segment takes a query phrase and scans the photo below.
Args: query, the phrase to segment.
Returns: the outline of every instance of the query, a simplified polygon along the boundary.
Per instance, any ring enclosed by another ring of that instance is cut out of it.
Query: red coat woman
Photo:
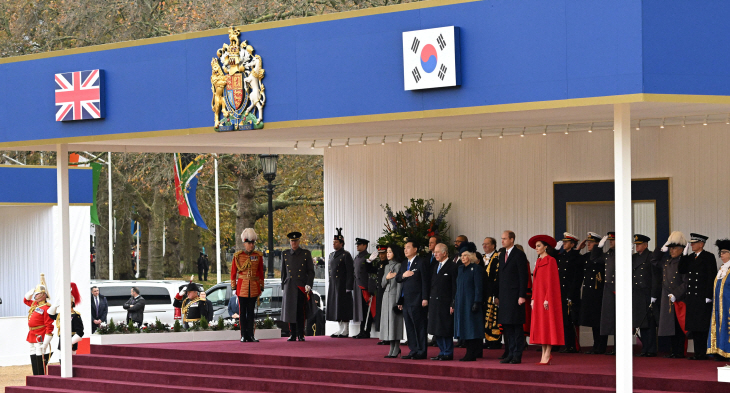
[[[550,255],[556,244],[555,238],[545,235],[537,235],[529,240],[529,245],[538,252],[538,257],[533,274],[532,303],[532,313],[530,339],[530,344],[543,344],[543,356],[541,364],[549,364],[551,359],[550,353],[552,345],[564,345],[564,339],[560,284],[557,263],[554,257]]]

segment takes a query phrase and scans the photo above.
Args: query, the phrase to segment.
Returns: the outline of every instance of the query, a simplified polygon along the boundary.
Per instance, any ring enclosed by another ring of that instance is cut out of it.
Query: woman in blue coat
[[[475,361],[482,346],[483,333],[484,327],[482,307],[483,279],[483,268],[477,264],[478,260],[475,252],[476,248],[473,243],[469,243],[469,247],[467,251],[462,252],[461,257],[462,264],[458,266],[457,283],[454,312],[454,324],[455,338],[465,341],[467,351],[465,357],[459,361]]]

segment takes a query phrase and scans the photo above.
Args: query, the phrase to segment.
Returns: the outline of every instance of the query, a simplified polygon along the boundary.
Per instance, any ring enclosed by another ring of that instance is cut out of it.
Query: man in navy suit
[[[396,281],[402,284],[402,296],[399,307],[403,312],[410,353],[401,357],[403,359],[427,359],[427,310],[429,295],[429,276],[430,270],[427,261],[417,256],[418,248],[414,241],[408,240],[403,248],[407,260],[401,264],[401,268],[396,277]]]
[[[499,274],[496,291],[498,296],[494,303],[499,307],[498,318],[498,323],[502,324],[506,341],[508,347],[507,356],[499,362],[517,364],[521,363],[521,359],[525,344],[523,325],[526,317],[526,311],[525,307],[527,287],[529,276],[529,263],[524,252],[514,247],[515,235],[513,231],[505,231],[500,238],[505,251],[499,254]]]
[[[108,305],[107,299],[104,296],[100,295],[98,287],[93,286],[91,290],[92,294],[91,308],[92,322],[92,334],[98,329],[101,323],[107,323]]]

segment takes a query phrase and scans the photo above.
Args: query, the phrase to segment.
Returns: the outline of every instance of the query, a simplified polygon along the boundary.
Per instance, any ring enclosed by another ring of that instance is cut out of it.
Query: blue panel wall
[[[271,122],[416,111],[637,93],[642,92],[642,4],[640,0],[589,1],[581,0],[486,0],[477,2],[390,13],[242,33],[263,59],[267,102],[264,112],[264,122]],[[0,65],[0,142],[204,127],[212,127],[210,61],[228,37],[218,36],[5,64]],[[405,31],[454,25],[461,28],[462,87],[424,91],[403,91],[401,32]],[[107,114],[105,120],[61,123],[55,121],[53,74],[101,67],[106,72]]]
[[[57,203],[57,181],[55,168],[18,167],[0,167],[0,203]],[[73,204],[93,204],[93,187],[92,170],[78,169],[70,169],[69,174],[69,201]]]
[[[686,0],[644,0],[643,5],[644,89],[646,93],[716,95],[730,95],[730,0],[704,0],[700,1]]]

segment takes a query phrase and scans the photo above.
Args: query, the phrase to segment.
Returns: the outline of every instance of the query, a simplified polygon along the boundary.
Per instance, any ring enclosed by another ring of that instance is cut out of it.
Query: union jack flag
[[[81,71],[55,74],[55,81],[56,85],[55,96],[55,103],[57,108],[56,117],[56,121],[67,121],[104,118],[103,91],[103,70],[95,70]]]

